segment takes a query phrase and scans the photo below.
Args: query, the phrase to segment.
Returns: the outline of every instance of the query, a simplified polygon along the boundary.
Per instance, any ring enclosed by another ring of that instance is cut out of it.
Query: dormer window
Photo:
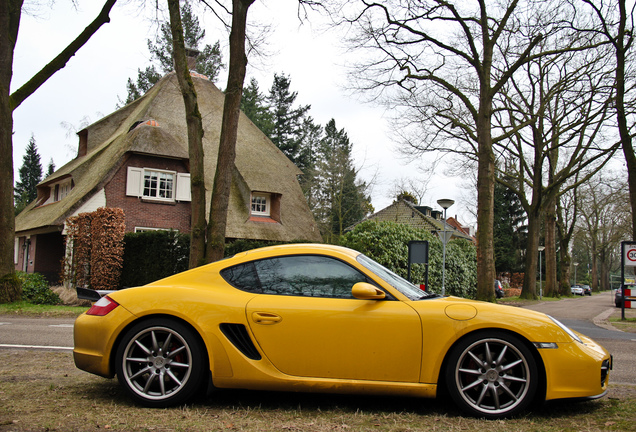
[[[255,216],[270,216],[271,210],[271,194],[259,193],[253,193],[251,203],[251,214]]]
[[[251,194],[250,211],[250,221],[256,222],[281,223],[281,194],[264,192],[253,191]]]
[[[63,200],[65,197],[69,195],[74,186],[72,178],[68,177],[43,187],[38,187],[38,205],[50,204],[56,202]]]

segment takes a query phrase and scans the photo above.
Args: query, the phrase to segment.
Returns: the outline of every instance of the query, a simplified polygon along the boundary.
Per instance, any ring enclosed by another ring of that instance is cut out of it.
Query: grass
[[[67,317],[71,318],[76,317],[89,309],[87,307],[56,305],[36,305],[23,301],[4,304],[0,304],[0,314],[9,315],[34,316],[53,317]]]
[[[372,431],[389,432],[426,431],[550,431],[635,431],[636,401],[632,394],[606,397],[595,401],[550,403],[530,413],[509,420],[489,421],[462,416],[452,404],[441,401],[415,398],[328,395],[221,390],[190,405],[168,409],[147,409],[135,405],[115,381],[94,376],[76,369],[70,353],[48,352],[33,356],[33,351],[0,351],[0,430],[5,431],[245,431]]]

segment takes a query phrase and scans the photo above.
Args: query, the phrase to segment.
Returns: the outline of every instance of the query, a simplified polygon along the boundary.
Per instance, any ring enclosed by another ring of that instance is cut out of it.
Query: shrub
[[[370,221],[365,221],[346,234],[341,239],[341,245],[357,250],[361,252],[403,277],[407,278],[408,266],[408,242],[412,240],[429,240],[429,278],[427,290],[431,289],[434,292],[441,293],[442,277],[442,243],[440,239],[426,230],[414,228],[407,225],[384,221],[380,222]],[[475,298],[477,281],[476,272],[476,248],[471,242],[459,239],[448,242],[446,250],[446,264],[445,287],[446,294],[469,298]],[[420,264],[413,264],[411,271],[411,280],[417,284],[424,283],[425,266]]]
[[[38,273],[26,273],[21,271],[15,273],[20,280],[22,285],[22,299],[33,304],[42,305],[56,305],[61,303],[59,296],[50,289],[44,276]]]
[[[121,286],[137,286],[144,285],[188,269],[189,257],[190,237],[186,234],[182,234],[172,230],[159,230],[136,233],[127,233],[124,237],[124,243],[123,266],[121,280]]]

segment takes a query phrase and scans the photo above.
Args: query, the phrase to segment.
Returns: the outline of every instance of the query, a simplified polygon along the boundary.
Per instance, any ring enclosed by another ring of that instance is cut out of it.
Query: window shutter
[[[190,177],[190,173],[177,173],[176,196],[176,201],[191,201]]]
[[[126,196],[133,196],[140,197],[142,192],[143,170],[142,168],[134,167],[128,167],[127,175],[126,192]]]

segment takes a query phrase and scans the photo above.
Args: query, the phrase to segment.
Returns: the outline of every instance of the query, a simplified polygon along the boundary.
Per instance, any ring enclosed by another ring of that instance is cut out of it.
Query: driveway
[[[636,334],[619,331],[607,323],[608,317],[612,315],[620,315],[620,309],[614,306],[613,297],[614,293],[610,291],[594,295],[565,299],[558,301],[549,301],[523,307],[542,312],[555,317],[571,328],[593,339],[605,347],[614,357],[614,368],[610,376],[611,384],[636,384],[636,364],[634,354],[636,350]],[[626,316],[636,316],[636,309],[626,310]]]

